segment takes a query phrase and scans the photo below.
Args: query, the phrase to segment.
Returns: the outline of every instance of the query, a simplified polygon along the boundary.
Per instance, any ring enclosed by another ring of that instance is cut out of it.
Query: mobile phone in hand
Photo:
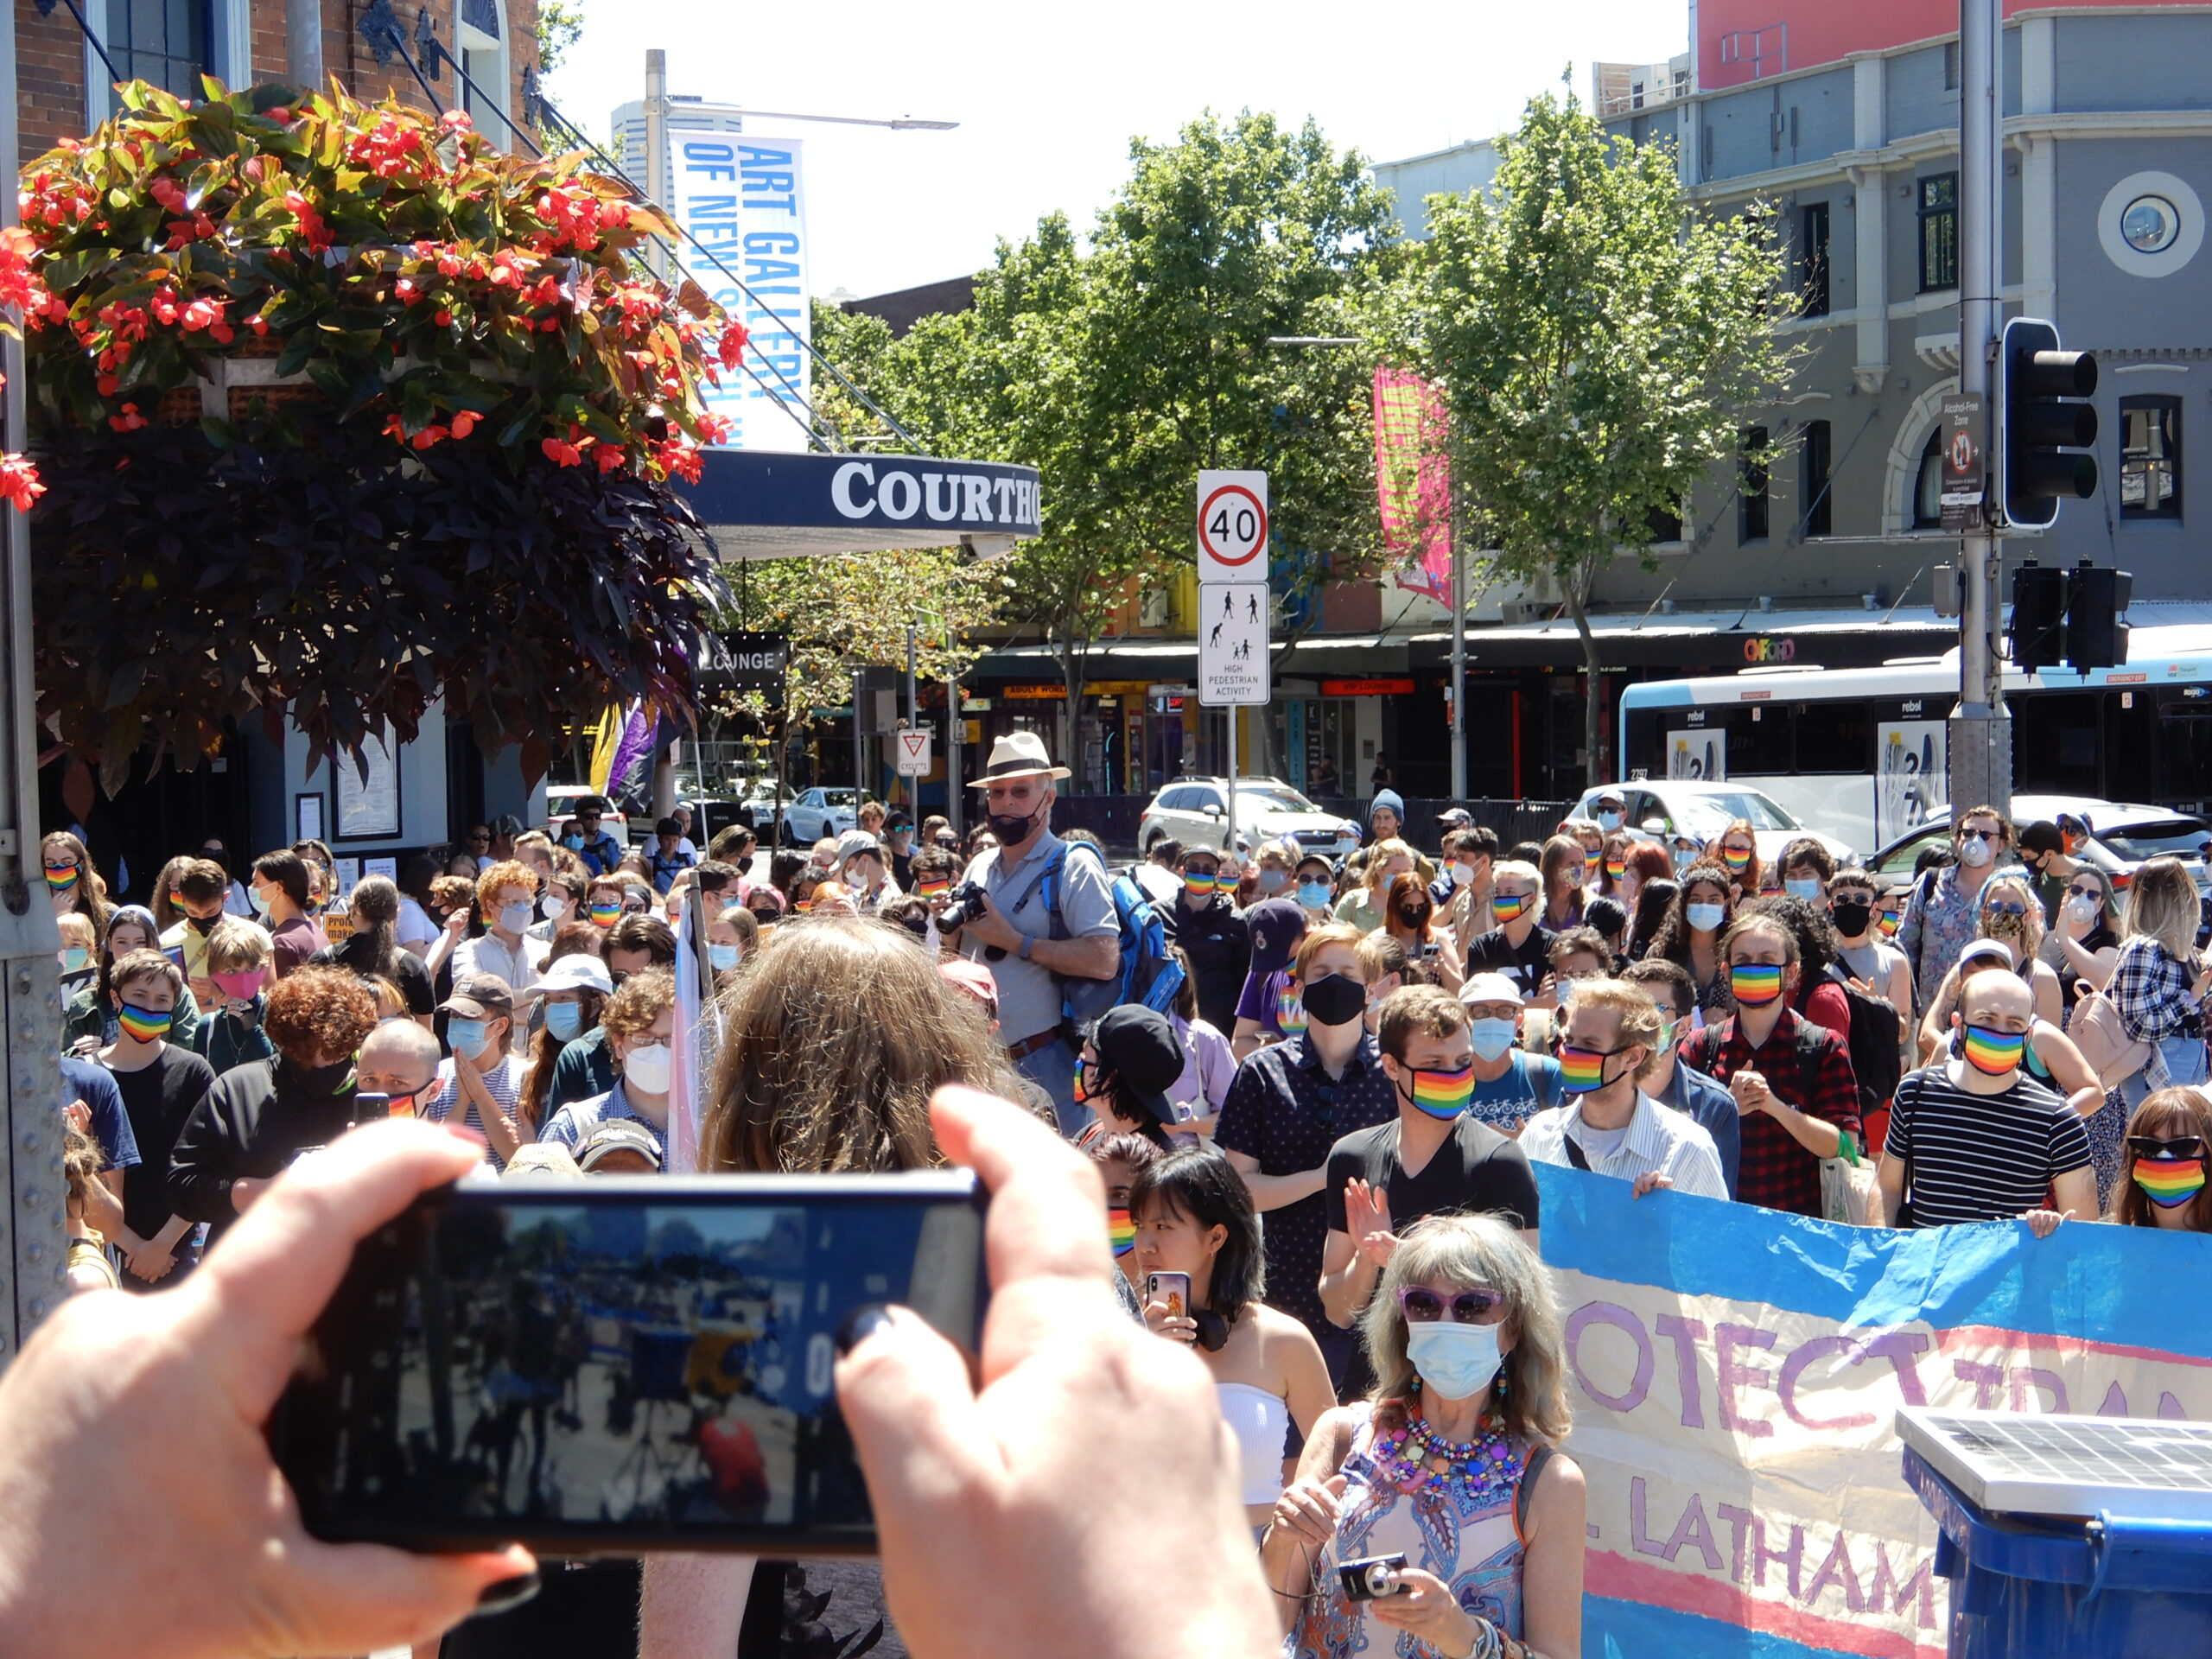
[[[728,1548],[778,1555],[872,1553],[874,1515],[832,1387],[836,1333],[856,1308],[893,1301],[912,1308],[961,1348],[976,1352],[985,1302],[982,1199],[971,1173],[958,1171],[869,1177],[616,1177],[519,1185],[474,1177],[429,1193],[360,1243],[271,1419],[268,1436],[311,1534],[327,1540],[372,1540],[426,1551],[476,1548],[514,1539],[550,1555]]]
[[[1190,1276],[1186,1273],[1169,1271],[1148,1273],[1146,1279],[1146,1300],[1147,1303],[1158,1301],[1166,1304],[1168,1318],[1187,1317],[1190,1312]]]

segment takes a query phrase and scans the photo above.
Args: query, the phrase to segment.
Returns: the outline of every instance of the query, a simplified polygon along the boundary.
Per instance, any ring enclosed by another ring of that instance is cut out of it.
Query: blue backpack
[[[1170,954],[1164,927],[1148,896],[1127,872],[1111,876],[1111,893],[1119,929],[1120,974],[1103,980],[1064,976],[1063,1020],[1077,1033],[1115,1007],[1135,1001],[1164,1014],[1171,1012],[1185,974]],[[1052,938],[1069,938],[1058,900],[1058,880],[1071,849],[1079,848],[1104,865],[1103,857],[1086,842],[1065,842],[1054,851],[1040,879],[1041,893],[1050,916]]]

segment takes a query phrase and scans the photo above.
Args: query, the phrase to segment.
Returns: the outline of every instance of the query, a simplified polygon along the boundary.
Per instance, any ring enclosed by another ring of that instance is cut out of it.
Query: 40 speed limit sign
[[[1266,581],[1268,574],[1268,475],[1262,471],[1200,471],[1197,493],[1198,576],[1201,582]]]

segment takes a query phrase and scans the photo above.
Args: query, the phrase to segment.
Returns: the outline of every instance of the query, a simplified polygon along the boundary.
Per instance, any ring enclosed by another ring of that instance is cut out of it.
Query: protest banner
[[[1586,1474],[1590,1502],[1583,1654],[1590,1659],[1692,1652],[1709,1659],[1807,1659],[1811,1656],[1942,1659],[1948,1619],[1944,1582],[1934,1577],[1935,1524],[1903,1483],[1893,1412],[1901,1404],[2202,1420],[2212,1408],[2212,1325],[2178,1314],[2174,1293],[2212,1266],[2212,1242],[2202,1236],[2069,1222],[2040,1242],[2019,1222],[1904,1232],[1859,1229],[1665,1192],[1633,1200],[1624,1181],[1541,1165],[1542,1252],[1559,1287],[1575,1426],[1567,1447]]]

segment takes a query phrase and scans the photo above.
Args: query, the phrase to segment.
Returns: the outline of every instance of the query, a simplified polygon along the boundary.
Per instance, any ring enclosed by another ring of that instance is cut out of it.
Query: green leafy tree
[[[1635,146],[1611,137],[1573,99],[1543,96],[1529,104],[1518,132],[1500,140],[1499,169],[1489,191],[1429,200],[1431,234],[1410,285],[1407,339],[1416,363],[1444,388],[1452,414],[1453,477],[1499,572],[1519,580],[1553,579],[1579,631],[1589,677],[1584,745],[1592,782],[1609,774],[1598,686],[1602,658],[1586,613],[1593,584],[1618,556],[1633,550],[1652,568],[1648,524],[1676,510],[1713,466],[1738,454],[1741,410],[1784,378],[1790,356],[1773,331],[1794,309],[1768,208],[1719,218],[1685,208],[1671,145]]]
[[[536,30],[540,75],[549,75],[558,68],[583,31],[584,21],[581,0],[539,0],[537,14]]]

